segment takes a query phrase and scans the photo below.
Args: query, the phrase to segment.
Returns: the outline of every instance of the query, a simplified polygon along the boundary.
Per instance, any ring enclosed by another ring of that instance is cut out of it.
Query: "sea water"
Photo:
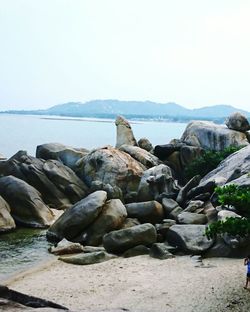
[[[30,155],[35,156],[36,146],[45,143],[56,142],[80,148],[81,147],[90,149],[107,145],[115,146],[116,134],[116,128],[113,120],[77,118],[71,118],[44,116],[4,115],[0,115],[0,124],[1,128],[0,141],[0,153],[7,157],[10,157],[20,150],[26,150]],[[22,228],[6,234],[0,234],[0,280],[9,277],[17,272],[28,268],[53,256],[48,253],[49,244],[46,240],[46,230],[30,229],[26,229]],[[143,137],[148,138],[153,145],[162,144],[167,144],[172,138],[180,138],[186,126],[184,123],[173,123],[150,121],[133,121],[131,124],[134,134],[137,140]]]

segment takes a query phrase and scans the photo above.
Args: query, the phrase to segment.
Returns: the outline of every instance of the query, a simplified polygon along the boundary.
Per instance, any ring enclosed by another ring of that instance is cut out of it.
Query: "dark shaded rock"
[[[130,228],[134,226],[139,225],[141,224],[138,219],[134,218],[126,218],[121,228],[124,229]]]
[[[170,198],[163,198],[162,200],[162,204],[165,214],[166,218],[171,212],[171,211],[180,206],[179,205],[175,200],[174,200]]]
[[[150,251],[151,250],[147,247],[143,245],[139,245],[137,246],[136,246],[125,251],[122,255],[125,259],[126,258],[133,257],[141,255],[148,255]]]
[[[176,224],[176,221],[171,219],[164,219],[163,222],[164,223],[158,224],[155,225],[157,233],[158,234],[160,234],[164,239],[166,238],[166,234],[168,230],[172,225]]]
[[[12,176],[8,176],[0,178],[0,194],[4,199],[11,207],[11,214],[16,222],[29,227],[36,227],[40,228],[47,227],[53,222],[54,216],[52,212],[49,207],[45,205],[39,194],[37,190],[25,182],[19,179]]]
[[[150,245],[155,242],[157,237],[155,228],[152,224],[147,223],[135,226],[130,228],[118,230],[119,231],[113,231],[107,234],[103,238],[103,245],[105,249],[109,252],[116,253],[121,253],[125,251],[138,245]]]
[[[170,144],[160,145],[156,145],[154,149],[154,155],[158,157],[161,160],[166,160],[173,152],[180,151],[180,150],[183,145],[182,143],[178,143],[174,144]]]
[[[171,219],[178,220],[178,215],[182,213],[183,211],[183,209],[179,206],[178,206],[172,210],[169,214],[169,218]]]
[[[145,223],[148,222],[154,224],[162,221],[164,217],[164,213],[162,205],[156,201],[146,201],[148,202],[133,203],[125,205],[127,211],[128,217],[135,218],[137,218],[141,223]]]
[[[216,185],[215,181],[211,180],[206,182],[201,183],[197,186],[192,188],[187,194],[187,198],[190,199],[197,198],[197,196],[206,194],[207,193],[212,194],[216,186]]]
[[[95,220],[102,210],[107,198],[107,193],[103,191],[96,191],[85,198],[78,202],[73,206],[67,209],[55,222],[47,231],[47,238],[49,241],[58,242],[65,238],[68,240],[72,240],[78,236]]]
[[[151,246],[150,251],[150,256],[154,258],[159,258],[157,259],[163,260],[172,258],[176,257],[171,253],[170,253],[167,246],[163,243],[155,243]]]
[[[14,220],[11,215],[10,212],[10,208],[7,202],[0,196],[0,233],[3,232],[9,231],[15,228],[16,226]]]
[[[117,256],[109,254],[106,252],[102,251],[98,251],[96,252],[86,253],[82,253],[74,255],[68,256],[62,256],[58,258],[60,260],[64,262],[79,265],[87,265],[96,263],[100,263],[106,261],[107,261],[116,257]]]
[[[247,118],[239,112],[235,112],[229,116],[225,122],[226,126],[230,129],[242,132],[246,132],[246,131],[250,130],[250,126]]]
[[[176,201],[179,205],[183,206],[187,198],[187,194],[190,190],[198,185],[201,179],[202,178],[198,175],[195,175],[189,182],[188,181],[184,187],[182,187],[177,196]]]

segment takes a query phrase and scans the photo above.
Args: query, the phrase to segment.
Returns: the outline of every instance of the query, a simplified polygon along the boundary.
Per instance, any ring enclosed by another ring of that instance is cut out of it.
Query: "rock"
[[[199,200],[192,200],[194,201],[190,201],[188,205],[184,210],[184,212],[196,212],[196,210],[203,207],[204,203],[203,201]]]
[[[203,154],[204,150],[203,148],[195,146],[183,145],[182,146],[179,153],[180,153],[180,161],[182,169],[185,169],[187,165],[188,165]]]
[[[107,198],[107,193],[104,191],[96,191],[66,210],[55,222],[47,231],[47,238],[49,241],[58,242],[65,238],[68,240],[72,240],[84,232],[89,225],[97,218],[103,208]]]
[[[183,209],[179,206],[178,206],[172,210],[169,214],[169,218],[172,219],[176,220],[178,219],[178,215],[182,213],[183,211]]]
[[[147,168],[150,168],[158,165],[161,164],[161,161],[155,156],[149,152],[141,148],[136,146],[127,145],[123,145],[119,147],[119,151],[120,150],[128,154],[133,158],[139,162]]]
[[[204,256],[208,258],[211,257],[229,257],[232,252],[230,247],[226,245],[223,239],[224,238],[218,237],[217,236],[215,244],[209,249],[205,252]]]
[[[177,216],[178,223],[179,222],[181,224],[205,224],[207,223],[207,219],[205,215],[203,214],[194,213],[190,212],[185,212],[185,211],[181,213]]]
[[[150,245],[156,242],[157,237],[155,228],[152,224],[147,223],[135,226],[130,228],[118,230],[119,231],[113,231],[107,234],[103,238],[103,245],[105,249],[109,252],[114,253],[122,253],[125,251],[138,245]]]
[[[41,198],[39,192],[34,188],[25,182],[19,179],[12,176],[8,176],[0,178],[0,194],[9,205],[11,208],[11,214],[16,222],[29,227],[36,227],[40,228],[47,227],[53,222],[54,216],[51,210],[45,204]]]
[[[232,113],[227,119],[225,123],[229,129],[230,129],[242,132],[246,132],[246,131],[250,130],[250,126],[247,118],[239,112],[234,112],[236,113]]]
[[[140,183],[138,189],[138,201],[144,201],[157,200],[160,195],[164,193],[165,197],[174,196],[179,190],[179,189],[172,175],[171,170],[168,166],[162,164],[157,166],[156,166],[144,171],[143,175],[141,178]]]
[[[146,138],[141,138],[140,140],[139,138],[138,145],[139,147],[147,151],[152,153],[153,151],[153,147],[150,141]]]
[[[213,180],[211,181],[200,182],[200,183],[198,186],[194,187],[189,191],[188,190],[187,197],[188,199],[192,199],[196,198],[197,201],[197,196],[204,197],[204,195],[209,193],[210,195],[213,193],[216,186],[215,180],[214,182]],[[207,194],[206,197],[208,196]]]
[[[173,153],[177,151],[179,152],[181,148],[183,145],[183,143],[177,143],[175,144],[170,144],[160,145],[156,145],[154,149],[154,155],[158,157],[161,160],[165,160]]]
[[[90,253],[100,251],[105,251],[105,248],[101,246],[83,246],[83,252],[86,253]]]
[[[10,208],[7,202],[0,196],[0,233],[12,230],[13,229],[16,227],[14,220],[11,215],[10,212]]]
[[[102,183],[101,181],[93,181],[91,184],[90,188],[90,192],[94,192],[98,190],[102,190],[107,192],[107,198],[110,199],[118,199],[123,200],[123,195],[122,191],[119,187],[115,186],[112,186],[109,184]]]
[[[74,243],[70,242],[65,239],[61,240],[63,241],[58,242],[60,243],[55,247],[51,247],[49,248],[49,252],[53,254],[58,255],[72,254],[79,253],[83,252],[84,249],[82,245],[78,243]]]
[[[5,161],[7,159],[4,155],[0,153],[0,161]]]
[[[135,160],[128,154],[119,150],[115,149],[110,146],[105,147],[97,149],[92,151],[78,162],[78,174],[89,187],[90,187],[93,181],[100,181],[104,184],[109,184],[113,187],[119,187],[122,191],[124,196],[125,195],[130,192],[136,192],[138,188],[139,183],[145,167]]]
[[[209,200],[208,202],[206,202],[203,208],[203,212],[206,216],[209,224],[213,222],[217,221],[217,213],[218,213],[216,209]]]
[[[183,206],[184,205],[187,198],[187,194],[190,190],[198,185],[201,179],[202,178],[198,175],[195,176],[187,182],[185,186],[181,188],[176,199],[176,201],[179,205]]]
[[[51,160],[51,159],[59,161],[73,170],[74,170],[76,162],[81,158],[86,155],[89,151],[85,149],[79,149],[68,146],[58,143],[46,143],[48,144],[44,144],[37,146],[36,151],[36,156],[37,158],[41,158],[45,160]]]
[[[154,258],[156,258],[162,260],[173,258],[176,257],[171,253],[170,253],[167,246],[163,243],[155,243],[151,246],[150,251],[150,256]]]
[[[125,205],[127,212],[128,216],[132,218],[136,218],[142,223],[146,223],[148,222],[154,224],[163,220],[164,216],[164,211],[162,205],[156,201],[147,201],[149,202],[132,203]]]
[[[138,219],[134,218],[126,218],[121,228],[124,229],[130,228],[134,226],[139,225],[141,224]]]
[[[172,225],[176,224],[176,221],[171,219],[164,219],[162,223],[161,224],[157,224],[155,225],[157,233],[158,235],[158,233],[162,235],[165,239],[166,234],[168,230]]]
[[[162,200],[162,204],[165,214],[165,216],[169,216],[170,212],[176,208],[179,207],[179,204],[174,200],[170,198],[163,198]]]
[[[209,181],[214,181],[218,184],[224,184],[230,181],[231,182],[241,177],[242,175],[247,174],[250,172],[250,145],[249,145],[232,154],[220,163],[218,167],[209,173],[203,178],[202,177],[201,183],[206,183]],[[231,178],[237,168],[237,172],[238,170],[237,176],[235,176],[233,180]]]
[[[106,252],[102,251],[98,251],[96,252],[86,253],[82,253],[74,255],[68,256],[62,256],[58,258],[60,260],[64,262],[79,265],[86,265],[104,262],[105,261],[107,261],[116,257],[117,256],[109,254]]]
[[[85,245],[97,246],[102,243],[102,239],[105,234],[111,231],[116,230],[121,228],[127,216],[127,212],[125,207],[122,202],[118,199],[113,199],[106,202],[100,214],[94,221],[86,230],[82,235],[82,239],[81,243]]]
[[[248,145],[249,143],[245,134],[241,132],[237,131],[231,130],[221,125],[217,125],[212,122],[204,121],[191,121],[187,126],[182,136],[181,140],[185,143],[189,145],[195,146],[210,150],[221,151],[228,147],[233,146],[239,146]]]
[[[129,123],[126,119],[121,116],[118,116],[115,121],[117,133],[116,140],[116,148],[118,148],[124,144],[128,145],[137,146],[137,143],[134,136],[133,132]]]
[[[0,164],[0,174],[5,175],[12,175],[30,184],[40,192],[45,203],[51,207],[51,208],[64,209],[86,196],[88,192],[86,185],[81,181],[71,169],[65,166],[60,161],[50,160],[47,161],[30,156],[24,151],[20,151],[7,161]]]
[[[232,218],[242,218],[241,216],[236,213],[232,211],[224,210],[222,210],[218,212],[217,216],[218,220],[223,221],[223,222],[227,220],[225,219]]]
[[[186,252],[196,254],[201,254],[212,246],[214,242],[211,238],[209,241],[205,235],[204,236],[206,227],[205,225],[197,225],[191,224],[193,225],[173,225],[169,230],[167,233],[167,241],[172,245],[178,246],[179,247]]]
[[[231,184],[235,184],[241,187],[246,188],[250,188],[250,174],[248,173],[246,174],[245,174],[234,180],[228,183],[227,184],[227,185]]]
[[[126,258],[133,257],[141,255],[148,255],[150,250],[150,249],[143,245],[139,245],[137,246],[136,246],[125,251],[122,255],[125,259]]]

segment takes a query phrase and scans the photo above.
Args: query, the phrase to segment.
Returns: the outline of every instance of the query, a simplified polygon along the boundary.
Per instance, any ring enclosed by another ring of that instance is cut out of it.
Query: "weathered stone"
[[[145,223],[148,222],[154,224],[163,220],[164,216],[164,211],[162,205],[156,201],[146,201],[148,202],[132,203],[125,205],[127,212],[129,217],[133,218],[137,218],[141,223]]]
[[[102,210],[107,198],[107,193],[104,191],[96,191],[85,198],[78,202],[73,206],[67,209],[55,222],[47,231],[47,236],[48,240],[58,242],[65,238],[71,240],[78,236],[95,220]]]
[[[146,138],[141,138],[140,140],[139,138],[138,145],[139,147],[149,152],[153,152],[153,147],[150,141]]]
[[[10,208],[7,202],[0,196],[0,233],[3,232],[5,232],[14,229],[16,226],[14,220],[11,215],[10,212]]]
[[[107,198],[110,199],[118,199],[123,200],[123,195],[122,191],[119,187],[115,186],[112,186],[109,184],[102,183],[101,181],[93,181],[91,184],[90,188],[90,192],[94,192],[98,190],[102,190],[107,192]]]
[[[81,149],[75,148],[58,143],[46,143],[48,144],[44,144],[37,146],[36,151],[36,156],[37,158],[41,158],[45,160],[51,160],[49,159],[57,160],[61,162],[65,165],[74,170],[76,162],[81,158],[86,155],[89,151],[85,149]]]
[[[81,242],[85,245],[89,245],[96,246],[102,243],[102,237],[107,233],[111,231],[116,230],[121,228],[123,223],[127,216],[127,212],[125,207],[122,202],[118,199],[113,199],[106,202],[100,214],[88,228],[83,232],[82,236],[82,240]]]
[[[156,145],[154,149],[154,155],[156,155],[159,159],[164,160],[165,160],[173,153],[177,151],[179,152],[181,148],[183,145],[183,143],[178,143],[174,144],[170,144],[160,145]]]
[[[217,216],[218,220],[223,221],[223,222],[227,220],[225,219],[232,218],[241,218],[241,216],[236,213],[232,211],[226,210],[222,210],[218,212]]]
[[[103,245],[105,249],[109,252],[117,253],[121,253],[125,251],[138,245],[150,245],[155,242],[157,237],[155,228],[152,224],[147,223],[140,225],[129,228],[111,232],[107,234],[103,237]]]
[[[41,228],[49,226],[52,222],[54,218],[53,214],[49,207],[45,205],[39,194],[37,190],[25,182],[19,179],[12,176],[9,176],[0,178],[0,194],[11,207],[11,214],[16,222],[26,226],[32,227],[36,227]]]
[[[172,195],[178,193],[179,189],[172,175],[171,170],[168,166],[162,164],[144,171],[143,175],[140,182],[138,189],[138,201],[148,201],[156,199],[162,194],[167,195]]]
[[[78,174],[89,187],[90,187],[93,181],[100,181],[104,184],[109,184],[113,187],[119,187],[122,191],[124,196],[125,195],[130,192],[136,192],[138,188],[139,183],[145,167],[130,156],[126,153],[116,149],[115,149],[110,146],[105,147],[97,149],[92,151],[78,162]]]
[[[81,244],[77,243],[73,243],[64,239],[58,243],[56,247],[51,247],[47,250],[51,253],[57,255],[73,254],[83,252],[83,247]]]
[[[197,200],[192,200],[194,201],[190,201],[188,205],[184,210],[184,212],[196,212],[196,210],[202,207],[203,207],[204,203],[203,201]]]
[[[178,194],[178,195],[176,199],[177,203],[181,205],[181,206],[184,205],[185,202],[187,198],[187,194],[190,190],[198,185],[201,179],[202,178],[198,175],[196,175],[186,183],[186,185],[182,187]]]
[[[209,224],[210,223],[217,221],[217,213],[218,213],[216,209],[209,200],[208,202],[206,202],[203,208],[203,212],[206,216]]]
[[[236,113],[231,114],[227,119],[225,123],[229,129],[236,130],[236,131],[245,132],[249,130],[250,130],[250,126],[247,118],[239,112],[234,112]]]
[[[179,207],[179,204],[174,200],[170,198],[163,198],[162,201],[162,205],[165,212],[165,216],[168,216],[171,211],[175,208]]]
[[[173,258],[176,257],[171,253],[170,253],[167,246],[163,243],[155,243],[151,246],[150,251],[150,256],[154,258],[156,258],[162,260]]]
[[[150,250],[149,248],[143,245],[139,245],[137,246],[136,246],[125,251],[122,255],[125,259],[126,258],[133,257],[141,255],[148,255]]]
[[[207,217],[203,214],[194,213],[190,212],[185,212],[185,211],[183,212],[177,216],[177,219],[180,224],[206,224],[207,222]]]
[[[137,143],[130,125],[128,121],[123,117],[122,116],[118,116],[115,121],[117,133],[116,140],[116,148],[118,148],[124,144],[128,145],[137,146]]]
[[[163,222],[164,223],[158,224],[155,225],[157,233],[161,234],[164,239],[168,230],[172,225],[176,224],[176,221],[171,219],[164,219]]]
[[[158,165],[161,164],[161,161],[155,156],[149,152],[141,148],[136,146],[127,145],[123,145],[119,147],[119,151],[120,150],[128,154],[133,158],[142,164],[147,168],[150,168]]]
[[[202,195],[207,194],[207,193],[212,194],[216,186],[216,185],[215,181],[211,180],[213,181],[207,181],[201,182],[198,186],[194,187],[188,192],[186,197],[189,199],[193,199],[198,197],[196,196]]]
[[[221,151],[228,147],[233,146],[239,146],[248,145],[249,143],[245,134],[241,132],[237,131],[231,130],[221,125],[217,125],[212,122],[204,121],[191,121],[187,126],[182,136],[181,140],[187,144],[204,148],[205,149],[212,150]]]
[[[79,265],[87,265],[96,263],[100,263],[106,261],[107,261],[116,257],[115,255],[108,254],[107,252],[101,251],[96,251],[98,252],[85,253],[75,254],[77,255],[63,256],[59,257],[58,259],[64,262]]]
[[[179,206],[178,206],[172,210],[169,214],[169,218],[176,220],[178,219],[178,215],[182,213],[183,211],[183,209]]]
[[[195,254],[199,254],[210,248],[213,244],[215,242],[211,239],[209,241],[205,235],[205,231],[206,227],[205,225],[173,225],[169,230],[167,233],[167,241],[171,244],[179,247],[183,250],[187,252]]]
[[[141,224],[138,219],[134,218],[126,218],[121,228],[124,229],[130,228],[134,226],[139,225]]]

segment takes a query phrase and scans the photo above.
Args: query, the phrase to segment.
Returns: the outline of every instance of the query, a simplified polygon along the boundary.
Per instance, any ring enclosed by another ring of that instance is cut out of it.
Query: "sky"
[[[227,104],[250,111],[250,0],[244,0],[29,0],[0,0],[0,110],[13,109],[29,109],[44,108],[71,101],[83,102],[96,99],[149,100],[161,103],[175,102],[189,108],[194,108],[219,104]]]

